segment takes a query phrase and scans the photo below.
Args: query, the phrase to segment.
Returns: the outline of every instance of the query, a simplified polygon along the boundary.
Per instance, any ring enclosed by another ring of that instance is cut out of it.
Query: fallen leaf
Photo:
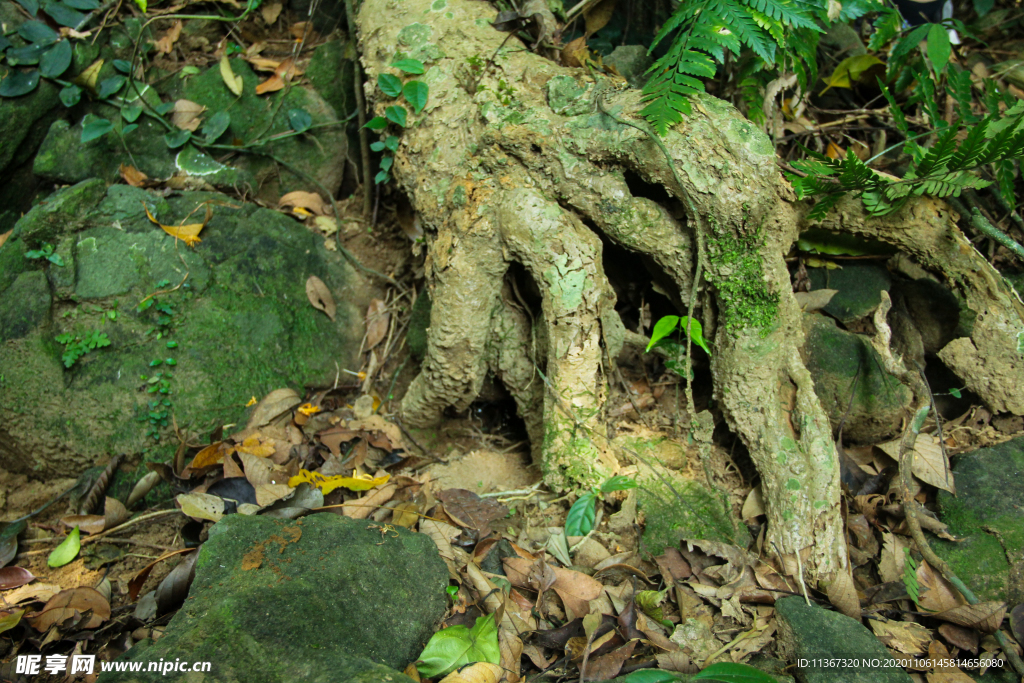
[[[632,654],[637,642],[636,640],[631,640],[626,645],[604,655],[588,660],[585,671],[582,675],[582,680],[589,681],[601,681],[610,680],[617,677],[623,665]]]
[[[1006,603],[999,601],[990,601],[971,605],[963,605],[931,616],[938,619],[966,627],[975,628],[984,633],[993,633],[999,628],[1006,611]]]
[[[0,590],[7,590],[19,587],[29,583],[37,578],[29,571],[21,567],[13,566],[9,567],[0,568]]]
[[[133,187],[143,187],[148,179],[148,176],[133,166],[129,165],[121,164],[119,170],[120,175],[127,184]],[[0,244],[2,244],[3,239],[0,239]]]
[[[75,527],[59,545],[48,555],[47,565],[52,568],[56,568],[66,565],[75,559],[80,549],[80,532],[78,527]]]
[[[91,617],[80,627],[85,630],[96,628],[110,617],[111,612],[109,602],[95,589],[87,587],[78,587],[62,591],[48,600],[41,611],[25,616],[25,620],[38,631],[45,632],[52,626],[89,610],[92,612]]]
[[[342,507],[343,514],[354,519],[364,519],[368,517],[392,498],[398,487],[393,483],[388,483],[373,491],[366,496],[357,500],[344,503]]]
[[[938,440],[930,434],[920,434],[915,441],[913,456],[912,472],[917,478],[926,483],[954,494],[956,493],[952,473],[949,469],[947,459]],[[901,438],[876,445],[897,462],[899,461]]]
[[[919,588],[919,598],[917,602],[922,608],[930,612],[943,612],[954,609],[966,603],[962,596],[958,593],[952,585],[926,562],[922,561],[916,569],[916,575]]]
[[[105,527],[105,520],[103,515],[69,515],[62,518],[61,521],[67,528],[72,529],[79,528],[84,532],[88,534],[96,534],[102,532]]]
[[[749,492],[742,507],[741,516],[741,520],[750,520],[765,514],[765,510],[760,485],[758,485]]]
[[[282,90],[286,84],[284,80],[278,75],[274,74],[262,82],[258,84],[254,92],[259,95]]]
[[[178,129],[193,131],[197,130],[201,122],[201,114],[206,111],[206,107],[197,103],[184,99],[175,100],[171,121]]]
[[[98,59],[78,75],[73,81],[75,83],[95,94],[96,92],[96,85],[100,71],[104,63],[104,59]]]
[[[322,216],[327,214],[330,206],[320,195],[314,192],[300,191],[293,191],[282,196],[278,204],[278,208],[292,207],[296,207],[308,209],[314,214]]]
[[[891,649],[905,654],[918,655],[925,653],[925,644],[931,641],[930,631],[922,625],[915,622],[899,622],[886,619],[873,619],[868,621],[872,630],[882,643]]]
[[[366,316],[366,333],[367,339],[365,349],[368,350],[372,349],[386,337],[390,324],[390,315],[387,311],[386,305],[384,301],[379,299],[372,299],[368,308]]]
[[[582,68],[589,57],[589,50],[587,49],[585,36],[581,36],[567,43],[561,52],[561,56],[563,63],[567,66],[575,68]]]
[[[0,234],[0,248],[13,233],[13,229],[6,232],[7,233]]]
[[[979,645],[979,636],[976,630],[948,623],[944,623],[938,627],[938,631],[949,643],[962,650],[969,651],[977,654]]]
[[[5,594],[2,599],[6,606],[15,605],[25,602],[35,602],[48,600],[61,591],[60,585],[33,583],[12,590]]]
[[[220,497],[205,493],[194,493],[180,494],[175,498],[184,514],[193,518],[218,522],[224,515],[224,500]]]
[[[336,307],[332,295],[323,281],[315,275],[311,275],[307,280],[306,285],[306,292],[309,300],[313,307],[324,312],[333,322],[335,320],[336,312]]]
[[[239,97],[242,95],[243,87],[243,81],[242,77],[235,74],[232,69],[227,54],[221,56],[220,65],[220,73],[225,84],[232,93]]]
[[[617,0],[600,0],[595,4],[591,5],[588,9],[584,11],[585,25],[585,32],[587,36],[591,36],[606,26],[612,17],[615,9]],[[614,675],[607,678],[614,678]]]
[[[820,289],[807,292],[798,292],[794,293],[794,297],[803,312],[810,312],[818,310],[825,307],[831,300],[838,291],[833,289]]]
[[[258,428],[275,422],[284,416],[289,415],[294,408],[302,403],[301,397],[292,389],[288,388],[273,390],[265,396],[255,407],[247,423],[247,428]]]
[[[153,41],[158,54],[169,54],[173,49],[173,47],[179,38],[182,30],[183,24],[181,20],[177,20],[158,40]]]
[[[151,572],[159,563],[171,557],[185,553],[193,552],[195,548],[187,548],[169,552],[159,557],[141,570],[128,582],[129,592],[129,597],[131,601],[135,601]]]
[[[17,609],[19,610],[7,611],[0,611],[0,634],[1,634],[15,627],[20,621],[26,610],[24,609]]]
[[[379,477],[374,477],[369,475],[348,477],[339,475],[326,477],[318,472],[312,472],[301,468],[299,473],[288,480],[288,485],[294,488],[303,482],[319,488],[325,496],[337,488],[344,488],[354,491],[363,491],[372,489],[385,484],[389,481],[391,475],[385,474]]]
[[[262,17],[267,24],[271,25],[275,23],[281,13],[283,5],[279,2],[272,2],[274,3],[264,4],[261,8],[261,13]]]
[[[438,493],[436,497],[444,503],[446,513],[457,523],[466,528],[475,530],[480,538],[486,537],[490,530],[490,523],[507,515],[509,509],[495,500],[482,498],[471,491],[463,489],[447,489]]]
[[[198,554],[198,550],[194,548],[191,553],[183,558],[161,582],[156,590],[157,615],[165,614],[180,606],[186,598],[195,573],[194,567]]]
[[[181,239],[188,246],[193,247],[202,240],[198,236],[209,221],[212,216],[212,210],[208,204],[206,208],[206,216],[203,223],[174,226],[165,225],[159,222],[150,212],[148,208],[143,201],[144,209],[149,220],[160,227],[168,234],[177,239]]]

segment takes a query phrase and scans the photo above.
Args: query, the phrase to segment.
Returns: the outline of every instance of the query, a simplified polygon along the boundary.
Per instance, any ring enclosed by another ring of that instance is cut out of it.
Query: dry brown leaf
[[[307,34],[307,28],[308,22],[299,22],[292,24],[289,28],[289,33],[297,40],[302,40]]]
[[[87,611],[91,609],[91,616],[80,628],[85,629],[93,629],[109,619],[111,612],[109,602],[95,589],[87,587],[79,587],[61,591],[48,600],[42,610],[25,616],[25,620],[38,631],[43,632],[48,630],[52,626]]]
[[[872,630],[882,643],[891,649],[905,654],[918,655],[925,653],[925,644],[931,642],[931,633],[926,627],[915,622],[899,622],[886,619],[873,619],[868,622]]]
[[[201,122],[201,114],[207,109],[203,105],[184,99],[180,99],[175,102],[172,117],[172,122],[178,129],[193,131],[197,130]]]
[[[32,581],[36,578],[30,571],[21,567],[13,566],[0,568],[0,590],[7,590],[20,587]]]
[[[301,397],[292,389],[288,388],[273,390],[265,396],[256,406],[247,423],[247,429],[258,428],[275,422],[282,417],[290,414],[293,409],[302,403]]]
[[[279,91],[283,89],[286,85],[283,79],[275,74],[257,85],[254,92],[258,95]]]
[[[218,522],[224,515],[224,500],[211,494],[193,492],[186,494],[180,494],[175,498],[184,514],[193,518]]]
[[[825,307],[831,300],[838,291],[833,289],[820,289],[809,292],[798,292],[794,293],[794,297],[803,312],[810,312],[818,310]]]
[[[115,498],[109,497],[105,497],[104,510],[105,529],[111,529],[127,521],[130,515],[125,505]]]
[[[129,185],[133,187],[143,187],[148,179],[147,175],[131,165],[120,164],[119,169],[119,173],[123,180]],[[0,245],[2,245],[2,240],[0,240]]]
[[[971,605],[963,605],[947,611],[932,615],[935,618],[962,626],[977,629],[983,633],[994,633],[999,627],[1005,615],[1006,609],[1005,603],[1001,601],[990,601]]]
[[[13,233],[13,229],[6,232],[7,233],[0,234],[0,247],[4,246],[3,245],[11,235]]]
[[[617,0],[598,0],[600,1],[584,12],[585,22],[585,32],[586,36],[591,36],[606,26],[610,20],[614,12]]]
[[[883,583],[890,583],[902,580],[904,570],[905,556],[904,549],[909,547],[909,541],[904,537],[895,535],[887,531],[883,535],[883,541],[879,564],[879,573]]]
[[[190,465],[185,469],[189,472],[215,466],[222,463],[226,454],[230,452],[230,448],[224,441],[219,441],[205,447],[197,453]]]
[[[365,349],[368,350],[372,349],[384,339],[387,334],[390,324],[390,314],[387,310],[385,302],[379,299],[372,299],[367,311],[366,318],[366,332],[367,340]]]
[[[330,292],[324,282],[315,275],[311,275],[307,280],[306,285],[306,290],[307,296],[311,304],[315,309],[323,311],[334,322],[336,314],[336,305]]]
[[[949,469],[948,462],[937,439],[929,434],[920,434],[915,441],[912,470],[914,476],[926,483],[949,492],[955,495],[955,487],[952,473]],[[877,444],[878,448],[890,456],[895,460],[899,460],[901,439],[897,439],[888,442]]]
[[[501,666],[485,662],[476,662],[453,672],[441,679],[440,683],[498,683],[504,671]]]
[[[90,514],[88,515],[69,515],[61,518],[61,521],[67,528],[72,529],[77,526],[83,532],[89,534],[94,534],[101,533],[105,527],[105,520],[103,515]]]
[[[552,567],[556,578],[551,588],[558,594],[567,609],[571,609],[576,616],[585,616],[589,611],[589,601],[598,597],[603,589],[603,585],[588,575],[575,571]]]
[[[562,63],[573,68],[579,68],[583,67],[589,55],[589,51],[586,45],[586,40],[583,35],[567,43],[561,52]]]
[[[1,596],[2,602],[5,607],[16,605],[20,603],[32,601],[47,601],[61,591],[60,585],[34,583],[36,584],[25,585],[10,591]]]
[[[520,669],[523,651],[523,644],[521,639],[514,630],[508,627],[501,627],[498,634],[500,657],[500,667],[506,674],[506,683],[517,683],[520,679]]]
[[[223,81],[230,91],[235,95],[240,97],[243,90],[243,81],[242,77],[235,74],[232,69],[227,54],[221,56],[220,65],[220,73]]]
[[[392,481],[380,487],[373,490],[367,495],[357,500],[347,502],[342,505],[343,515],[356,519],[364,519],[368,517],[391,499],[397,490],[397,487]]]
[[[765,510],[761,492],[761,488],[759,484],[751,490],[747,496],[744,502],[741,513],[741,519],[746,520],[750,520],[765,514]]]
[[[282,2],[274,2],[272,3],[261,5],[261,15],[267,25],[271,25],[275,23],[280,15],[283,7]]]
[[[317,215],[323,216],[329,212],[330,205],[318,194],[314,192],[298,191],[293,191],[282,196],[278,204],[279,208],[293,207],[305,208]]]
[[[246,59],[255,71],[275,72],[278,67],[281,64],[281,60],[263,57],[254,56]]]
[[[948,623],[944,623],[938,627],[938,631],[949,643],[962,650],[971,652],[977,654],[979,646],[979,636],[976,630]]]
[[[955,608],[967,602],[952,585],[926,562],[922,561],[916,569],[916,574],[919,587],[919,595],[918,604],[926,610],[933,612],[944,612]]]
[[[158,54],[170,54],[175,44],[179,38],[182,30],[183,24],[181,20],[177,20],[158,40],[154,41],[155,46]]]
[[[951,655],[944,645],[938,641],[933,641],[930,645],[928,651],[928,658],[941,664],[932,671],[926,674],[928,683],[973,683],[973,679],[957,667],[952,665],[942,665],[943,662],[947,662],[952,659]]]

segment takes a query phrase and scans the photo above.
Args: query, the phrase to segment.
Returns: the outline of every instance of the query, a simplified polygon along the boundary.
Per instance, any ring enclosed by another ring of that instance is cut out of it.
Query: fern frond
[[[946,168],[951,172],[971,168],[978,165],[978,161],[986,151],[987,145],[987,130],[990,123],[990,118],[986,118],[972,127],[951,156]]]
[[[869,214],[876,216],[883,216],[893,212],[900,208],[906,200],[890,201],[886,196],[884,191],[878,190],[869,190],[862,193],[861,197],[865,208]]]
[[[925,154],[915,166],[914,171],[917,177],[922,178],[943,171],[957,150],[956,135],[958,131],[958,126],[949,126],[944,130],[939,132],[935,144],[928,148]]]
[[[843,193],[826,194],[818,200],[807,215],[808,220],[821,220],[825,218],[827,214],[838,202],[844,195]]]
[[[963,189],[979,189],[989,186],[991,182],[963,171],[959,171],[936,178],[927,179],[915,188],[915,194],[919,195],[926,194],[941,198],[951,196],[958,197]]]
[[[822,176],[831,176],[843,169],[841,164],[828,164],[816,159],[801,159],[789,162],[795,169],[811,175]]]
[[[896,9],[892,7],[885,7],[879,13],[873,24],[875,30],[870,39],[868,45],[868,49],[872,51],[877,51],[881,49],[900,33],[903,21],[902,18]]]
[[[688,92],[678,89],[667,89],[652,98],[649,104],[640,112],[651,124],[658,135],[664,137],[667,133],[669,128],[682,121],[684,115],[690,115],[692,111],[691,105],[687,95],[692,94],[697,90]]]
[[[840,188],[833,182],[828,182],[818,177],[812,175],[804,176],[799,176],[787,173],[786,177],[790,182],[798,199],[803,199],[810,196],[818,195],[835,192]]]
[[[874,186],[877,182],[877,177],[875,173],[855,155],[852,149],[847,151],[847,156],[843,159],[841,172],[838,179],[843,189],[848,190],[859,190]]]
[[[745,7],[735,0],[711,0],[708,6],[708,11],[718,14],[723,20],[730,31],[736,34],[745,45],[749,47],[762,59],[769,64],[774,64],[775,58],[776,44],[768,39],[765,33],[755,22]]]
[[[798,7],[793,3],[786,0],[747,0],[747,4],[752,8],[792,28],[805,28],[820,31],[811,13]]]
[[[1016,206],[1016,202],[1014,184],[1014,165],[1012,161],[1005,159],[994,164],[995,177],[999,188],[1000,194],[1008,206]]]
[[[951,63],[947,76],[947,93],[955,99],[957,103],[960,117],[965,123],[974,124],[983,118],[972,112],[973,91],[972,93],[971,73]]]

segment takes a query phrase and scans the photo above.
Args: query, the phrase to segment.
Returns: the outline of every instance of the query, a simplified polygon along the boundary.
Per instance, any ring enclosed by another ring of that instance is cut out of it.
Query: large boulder
[[[63,120],[53,123],[34,161],[34,174],[61,183],[75,183],[94,176],[115,182],[122,164],[133,165],[150,177],[165,179],[175,175],[187,176],[215,187],[246,187],[265,200],[273,203],[283,194],[293,190],[336,193],[342,182],[348,147],[344,121],[340,123],[337,112],[312,88],[297,85],[268,95],[257,95],[255,90],[261,80],[243,59],[230,59],[232,71],[242,79],[242,96],[236,96],[226,85],[218,65],[186,80],[170,79],[165,99],[186,99],[207,108],[202,117],[203,122],[222,111],[230,116],[230,124],[218,138],[207,140],[201,128],[195,132],[194,140],[233,146],[236,152],[230,159],[216,160],[212,155],[224,156],[223,150],[205,151],[192,143],[170,150],[163,138],[168,129],[160,122],[144,114],[135,122],[139,127],[124,136],[125,123],[118,108],[104,103],[88,105],[88,113],[112,121],[115,130],[84,144],[81,140],[84,117],[71,124]],[[293,123],[302,119],[302,111],[310,117],[312,128],[300,135],[293,134]],[[160,104],[160,97],[150,88],[142,96],[151,106]],[[138,98],[131,93],[125,93],[128,101]]]
[[[219,425],[243,422],[248,401],[278,387],[306,388],[332,385],[340,369],[354,368],[363,331],[361,313],[369,299],[364,281],[306,228],[285,215],[213,193],[188,192],[168,199],[140,189],[93,180],[59,191],[24,216],[0,251],[0,466],[13,471],[46,474],[77,472],[103,454],[137,453],[156,444],[173,420],[179,428],[202,432]],[[164,225],[203,222],[208,206],[213,214],[193,250],[148,219],[143,205]],[[308,303],[305,281],[314,274],[325,282],[338,306],[334,321]],[[47,249],[53,258],[27,258]]]
[[[180,660],[212,663],[209,673],[116,673],[100,675],[99,683],[139,683],[143,681],[164,681],[262,683],[338,683],[373,682],[410,683],[411,679],[399,673],[419,655],[446,610],[447,569],[429,537],[402,529],[384,529],[366,520],[355,520],[332,514],[316,514],[294,521],[231,514],[213,526],[197,560],[189,598],[168,625],[165,635],[155,642],[141,641],[119,661],[142,663],[142,667]]]
[[[984,600],[1003,600],[1011,607],[1024,602],[1024,485],[1024,436],[1010,441],[959,456],[952,467],[957,496],[940,490],[938,495],[939,517],[962,542],[953,542],[935,539],[931,543],[937,554],[948,562],[953,570],[978,597]]]

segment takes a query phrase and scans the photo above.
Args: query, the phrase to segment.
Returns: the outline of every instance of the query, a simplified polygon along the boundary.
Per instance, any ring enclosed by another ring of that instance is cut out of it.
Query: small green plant
[[[623,476],[616,476],[607,480],[599,487],[582,494],[571,507],[567,515],[565,525],[565,536],[584,536],[591,532],[596,518],[596,501],[611,492],[632,489],[638,487],[635,479]]]
[[[421,654],[416,664],[418,670],[423,677],[439,678],[466,664],[483,661],[498,665],[500,660],[497,626],[493,614],[477,618],[472,630],[463,625],[452,626],[434,633]]]
[[[62,360],[66,368],[71,368],[79,358],[96,349],[109,346],[111,343],[106,334],[94,331],[83,336],[78,336],[70,333],[66,333],[56,336],[54,340],[65,346]]]
[[[59,254],[55,253],[55,249],[53,245],[49,243],[43,242],[38,250],[29,250],[25,252],[25,258],[30,259],[44,259],[62,268],[65,264],[62,258]]]
[[[385,95],[394,98],[402,97],[413,109],[414,113],[419,114],[425,106],[429,95],[429,87],[424,81],[412,80],[403,83],[399,77],[392,74],[379,74],[378,79],[378,86]],[[375,184],[388,183],[391,178],[390,171],[394,162],[393,154],[397,151],[399,140],[396,135],[387,134],[384,139],[371,144],[371,149],[376,152],[387,151],[380,161],[380,170],[375,177]],[[365,128],[384,133],[390,124],[394,124],[403,129],[407,127],[408,112],[404,106],[396,104],[386,107],[384,116],[375,117],[365,124]],[[422,74],[426,71],[422,62],[414,59],[401,59],[392,63],[392,67],[407,74]]]
[[[700,322],[687,316],[664,316],[655,325],[645,353],[656,347],[660,347],[668,351],[668,356],[664,361],[667,368],[681,377],[686,377],[685,361],[686,349],[684,344],[669,338],[677,330],[684,334],[688,324],[690,340],[711,356],[711,352],[702,334],[702,326]]]
[[[503,106],[511,106],[515,91],[514,87],[503,79],[499,79],[498,85],[494,92],[497,100]],[[481,90],[486,89],[486,86],[480,86]]]

